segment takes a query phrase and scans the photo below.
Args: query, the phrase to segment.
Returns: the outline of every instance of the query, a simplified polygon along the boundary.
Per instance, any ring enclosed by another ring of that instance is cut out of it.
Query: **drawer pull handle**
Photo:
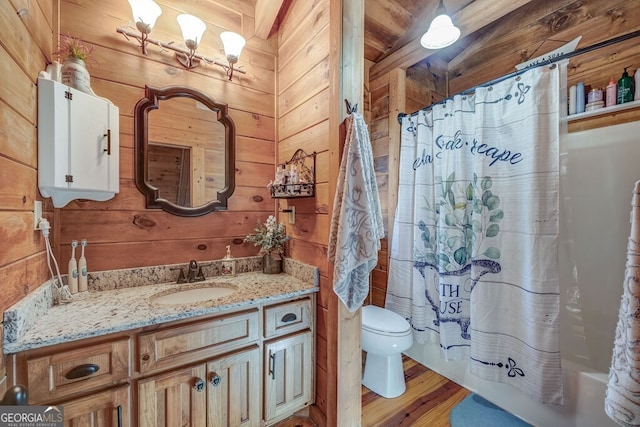
[[[150,358],[151,358],[149,354],[146,354],[142,355],[141,359],[146,362],[150,360]]]
[[[68,372],[65,376],[67,379],[71,380],[90,376],[94,374],[99,371],[100,367],[95,364],[83,364],[75,367]]]
[[[122,418],[123,413],[122,415],[123,408],[122,410],[122,405],[118,405],[117,408],[117,426],[119,427],[123,427]]]
[[[211,378],[210,381],[211,385],[215,387],[219,386],[221,384],[222,380],[222,378],[216,373],[214,373]]]
[[[284,323],[292,322],[296,320],[297,320],[297,315],[293,313],[288,313],[282,317],[281,320]]]
[[[269,375],[271,375],[272,379],[275,380],[275,370],[276,354],[278,353],[271,353],[270,351],[269,360]]]
[[[195,381],[194,385],[194,389],[198,392],[202,392],[205,388],[205,383],[201,378],[197,378]]]

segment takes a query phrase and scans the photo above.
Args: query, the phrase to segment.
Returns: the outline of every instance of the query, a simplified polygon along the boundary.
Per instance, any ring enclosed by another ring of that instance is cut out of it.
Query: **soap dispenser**
[[[226,255],[222,260],[221,275],[226,276],[236,276],[236,261],[231,254],[230,245],[226,245]]]
[[[618,82],[617,103],[621,104],[633,101],[634,96],[633,85],[633,79],[629,75],[627,71],[627,67],[625,67],[622,75]]]
[[[72,250],[71,257],[68,264],[68,284],[69,290],[71,294],[78,294],[78,270],[77,263],[75,257],[75,249],[78,245],[77,240],[72,240],[71,244]]]

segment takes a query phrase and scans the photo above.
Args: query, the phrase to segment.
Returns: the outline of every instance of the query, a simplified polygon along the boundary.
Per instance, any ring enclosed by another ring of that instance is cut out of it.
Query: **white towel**
[[[632,202],[632,210],[631,231],[628,244],[623,293],[615,336],[613,352],[608,384],[605,399],[605,410],[608,416],[621,426],[640,426],[640,275],[640,180],[635,185],[635,190]]]
[[[329,261],[334,263],[333,289],[350,312],[357,310],[363,303],[369,291],[369,275],[376,265],[380,244],[379,240],[384,236],[384,228],[374,168],[373,155],[366,124],[361,114],[352,113],[346,120],[347,131],[343,155],[340,167],[329,240],[328,255]]]

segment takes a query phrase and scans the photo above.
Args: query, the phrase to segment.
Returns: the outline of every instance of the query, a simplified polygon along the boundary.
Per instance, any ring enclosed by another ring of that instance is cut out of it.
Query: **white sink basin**
[[[152,297],[152,303],[166,305],[190,304],[203,302],[220,298],[233,294],[236,290],[236,288],[229,286],[222,286],[210,285],[201,287],[186,289],[170,292],[163,292]]]

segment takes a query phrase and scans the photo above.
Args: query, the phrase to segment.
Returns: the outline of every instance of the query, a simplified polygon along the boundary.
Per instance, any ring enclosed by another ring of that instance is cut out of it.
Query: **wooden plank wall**
[[[320,282],[321,290],[317,299],[316,372],[316,418],[326,419],[328,407],[328,383],[327,352],[329,335],[328,326],[330,298],[336,298],[333,294],[327,255],[330,215],[328,211],[330,193],[329,186],[330,138],[329,109],[331,83],[329,70],[330,40],[330,0],[290,2],[284,19],[279,24],[278,39],[277,94],[277,117],[278,121],[277,138],[277,162],[288,161],[297,149],[302,149],[307,153],[316,152],[316,194],[314,198],[280,199],[278,205],[279,212],[295,205],[295,224],[288,223],[288,214],[280,213],[279,218],[286,226],[291,238],[288,244],[288,255],[303,262],[317,266],[320,271]]]
[[[40,199],[37,189],[37,93],[35,84],[39,72],[45,69],[47,59],[53,50],[52,36],[57,25],[56,14],[57,2],[49,0],[26,1],[22,0],[0,1],[0,71],[4,77],[0,89],[0,242],[0,322],[5,310],[46,280],[48,276],[45,254],[45,244],[40,234],[33,231],[33,202]],[[0,345],[0,396],[4,394],[6,385],[5,374],[5,361]],[[45,204],[46,216],[51,219],[51,204]],[[3,329],[0,323],[0,343]]]
[[[104,2],[100,0],[61,0],[61,31],[83,39],[93,44],[95,61],[90,66],[92,88],[98,95],[109,98],[120,109],[120,193],[108,202],[75,201],[60,210],[56,227],[56,242],[59,246],[60,260],[65,261],[69,258],[71,239],[88,239],[86,253],[89,271],[150,265],[219,259],[225,255],[225,245],[231,245],[235,257],[254,255],[259,251],[252,244],[242,244],[242,239],[270,214],[274,213],[274,204],[265,186],[273,176],[275,128],[275,85],[276,39],[262,40],[254,36],[254,15],[253,2],[248,0],[210,0],[191,3],[177,0],[158,0],[163,12],[150,36],[165,42],[183,43],[176,17],[179,13],[192,13],[205,21],[207,28],[198,51],[208,57],[224,58],[219,34],[227,29],[242,34],[248,41],[238,63],[247,71],[247,76],[235,73],[233,81],[228,81],[222,68],[215,66],[203,66],[187,71],[177,62],[172,52],[149,45],[149,56],[144,56],[135,40],[127,40],[115,29],[132,21],[131,12],[127,1]],[[227,103],[237,131],[236,146],[236,189],[229,201],[228,210],[194,218],[179,217],[157,210],[145,209],[144,198],[134,185],[133,114],[136,102],[143,97],[145,84],[160,87],[174,85],[189,86],[203,91],[219,102]]]
[[[513,71],[514,65],[528,58],[556,48],[563,43],[544,41],[548,39],[568,41],[582,35],[578,49],[640,29],[640,16],[637,2],[633,0],[566,0],[550,1],[536,0],[501,19],[478,41],[449,63],[449,91],[453,94]],[[635,39],[572,58],[569,64],[568,85],[581,81],[596,88],[605,87],[612,76],[617,82],[625,66],[630,66],[629,71],[633,72],[640,67],[640,43]]]
[[[561,0],[557,1],[535,0],[498,21],[473,44],[447,64],[433,56],[427,59],[427,64],[419,64],[407,70],[406,101],[407,114],[448,96],[512,72],[516,64],[562,45],[547,39],[569,41],[579,35],[583,36],[579,48],[640,29],[640,16],[637,12],[637,0]],[[629,66],[631,76],[640,66],[640,43],[634,39],[570,59],[568,74],[568,86],[581,81],[595,88],[605,87],[611,77],[618,81],[625,66]],[[388,149],[387,116],[389,112],[389,95],[388,74],[369,82],[371,93],[371,124],[378,177],[381,184],[381,200],[386,200],[387,189]],[[386,266],[388,254],[381,251],[379,265],[373,275],[372,302],[377,305],[384,306],[387,279]],[[636,109],[632,111],[569,125],[570,131],[640,119],[640,110]],[[393,221],[393,207],[386,208],[385,217],[389,221]]]
[[[390,181],[397,187],[397,179],[390,178],[389,174],[397,171],[394,167],[390,147],[399,144],[399,135],[391,135],[388,129],[393,128],[398,116],[394,106],[400,102],[404,107],[404,112],[412,112],[445,98],[446,91],[445,82],[446,64],[431,56],[425,64],[407,70],[405,79],[390,77],[405,70],[394,70],[369,82],[369,126],[374,157],[374,163],[379,190],[387,238],[382,240],[382,247],[378,257],[378,263],[372,273],[369,303],[384,307],[388,277],[389,235],[393,220],[395,206],[391,207],[393,198],[390,194],[393,190],[388,185]],[[402,100],[394,99],[400,92],[405,94]],[[393,88],[399,84],[404,84],[404,91]]]

